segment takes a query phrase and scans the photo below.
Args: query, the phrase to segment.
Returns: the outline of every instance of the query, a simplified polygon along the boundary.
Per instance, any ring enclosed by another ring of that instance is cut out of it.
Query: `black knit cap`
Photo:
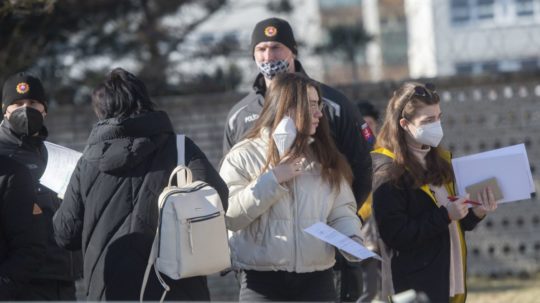
[[[40,80],[37,78],[24,72],[20,72],[10,77],[5,81],[2,91],[2,112],[5,114],[7,107],[16,101],[26,99],[34,100],[42,103],[47,111],[47,101],[44,88]]]
[[[296,56],[297,54],[297,46],[292,29],[289,23],[283,19],[277,18],[271,18],[260,21],[256,24],[254,29],[252,33],[251,42],[251,50],[253,55],[255,47],[258,43],[270,41],[276,41],[281,43],[288,47]]]

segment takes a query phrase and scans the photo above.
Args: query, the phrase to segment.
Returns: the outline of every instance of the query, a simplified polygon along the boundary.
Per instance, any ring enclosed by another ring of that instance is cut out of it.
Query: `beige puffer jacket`
[[[229,241],[233,258],[233,267],[237,269],[247,269],[263,271],[280,270],[299,273],[326,270],[335,264],[334,247],[302,231],[316,222],[324,222],[346,235],[360,237],[361,222],[356,215],[356,203],[350,186],[343,180],[339,194],[331,190],[330,185],[322,180],[319,169],[320,165],[313,162],[305,164],[304,173],[285,185],[280,185],[272,172],[260,173],[265,161],[269,138],[267,132],[263,132],[263,138],[245,140],[234,146],[224,159],[219,173],[229,188],[229,207],[225,217],[229,234]]]

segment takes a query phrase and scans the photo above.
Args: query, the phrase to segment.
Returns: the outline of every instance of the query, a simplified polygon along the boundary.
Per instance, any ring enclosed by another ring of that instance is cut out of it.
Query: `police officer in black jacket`
[[[21,164],[4,156],[0,156],[0,301],[9,300],[17,300],[23,290],[23,286],[35,269],[40,267],[44,248],[45,236],[39,232],[42,228],[41,223],[42,210],[35,204],[36,198],[34,186],[27,168]]]
[[[287,21],[277,18],[271,18],[260,21],[253,30],[251,45],[254,60],[260,71],[254,82],[252,91],[235,105],[229,112],[226,123],[223,145],[223,155],[227,153],[233,145],[241,141],[245,134],[254,124],[262,110],[265,93],[275,75],[285,72],[296,72],[305,74],[303,67],[297,59],[297,46],[291,27]],[[364,122],[357,108],[342,94],[329,86],[320,83],[324,107],[323,114],[329,119],[332,135],[338,148],[346,157],[353,171],[354,178],[353,183],[353,191],[359,208],[370,192],[371,186],[371,159],[369,153],[371,148],[361,135],[361,128]]]
[[[305,74],[303,67],[297,59],[297,46],[292,29],[287,21],[277,18],[268,18],[257,23],[252,33],[251,48],[254,60],[260,71],[253,85],[253,90],[230,110],[226,123],[223,145],[223,153],[226,154],[232,146],[242,140],[245,134],[254,124],[262,110],[265,94],[274,77],[279,73],[294,72]],[[362,126],[364,122],[357,108],[341,93],[327,85],[320,83],[323,102],[325,106],[323,113],[329,121],[332,135],[338,148],[345,156],[353,171],[353,192],[359,209],[370,193],[372,176],[371,159],[369,153],[372,147],[368,144],[362,135]],[[355,301],[361,293],[361,286],[358,278],[360,271],[341,259],[338,253],[338,266],[342,271],[342,285],[341,296],[344,301]]]
[[[52,217],[62,202],[53,191],[40,184],[39,180],[45,170],[47,163],[47,153],[44,142],[48,134],[43,122],[47,112],[47,101],[44,89],[39,79],[26,73],[17,73],[6,80],[3,87],[2,96],[2,106],[4,119],[0,125],[0,154],[11,158],[24,165],[29,169],[37,198],[37,204],[43,212],[42,220],[44,225],[43,232],[46,233],[47,240],[43,266],[33,269],[31,279],[24,287],[25,291],[21,295],[20,300],[75,300],[75,280],[82,276],[82,262],[80,252],[73,253],[58,247],[54,239],[52,224]]]

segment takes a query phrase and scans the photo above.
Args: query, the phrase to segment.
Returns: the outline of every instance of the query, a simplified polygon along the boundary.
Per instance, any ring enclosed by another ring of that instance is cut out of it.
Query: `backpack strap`
[[[177,166],[173,171],[170,176],[168,184],[169,187],[174,186],[182,187],[193,182],[192,173],[190,169],[184,166]]]
[[[177,167],[173,171],[170,176],[168,184],[169,187],[173,185],[180,187],[184,186],[192,182],[192,175],[191,171],[185,164],[185,135],[180,134],[176,136],[177,155],[178,153],[177,160]],[[176,184],[173,182],[176,178]]]
[[[158,220],[158,226],[151,250],[144,276],[142,285],[140,293],[140,302],[142,303],[144,299],[144,295],[149,276],[152,267],[154,267],[155,273],[160,283],[164,289],[164,291],[160,299],[160,303],[163,303],[167,292],[170,291],[170,287],[166,284],[161,275],[155,266],[153,266],[157,257],[159,233],[159,223],[161,220],[161,215],[159,215]]]
[[[185,135],[181,134],[177,134],[176,137],[177,155],[178,153],[177,162],[177,166],[185,166]]]
[[[155,273],[160,283],[164,287],[164,291],[159,302],[163,302],[166,294],[171,288],[166,284],[161,275],[155,266],[153,266],[157,257],[160,233],[159,228],[161,220],[161,213],[158,214],[158,227],[155,235],[143,280],[143,282],[140,293],[140,302],[143,302],[145,290],[152,267],[154,267]],[[185,167],[185,135],[181,134],[176,134],[177,160],[177,167],[173,171],[169,179],[168,187],[173,181],[173,176],[177,176],[177,185],[182,185],[186,182],[191,182],[192,177],[189,169]],[[183,179],[181,177],[182,172],[184,172]]]

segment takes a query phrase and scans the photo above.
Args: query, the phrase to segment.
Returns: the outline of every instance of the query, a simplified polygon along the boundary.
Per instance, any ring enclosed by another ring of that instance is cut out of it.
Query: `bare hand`
[[[497,208],[498,204],[494,197],[494,194],[490,187],[486,187],[483,191],[478,194],[477,199],[477,200],[481,205],[473,208],[473,211],[477,217],[482,218],[489,212],[493,211]]]
[[[285,159],[278,165],[272,169],[273,172],[277,180],[280,184],[290,180],[303,173],[303,165],[306,158],[300,157],[292,159]]]
[[[468,200],[467,199],[466,197],[459,197],[459,199],[458,199],[453,202],[449,202],[446,207],[448,212],[449,218],[452,220],[459,220],[466,216],[468,212],[468,205],[464,202]]]

